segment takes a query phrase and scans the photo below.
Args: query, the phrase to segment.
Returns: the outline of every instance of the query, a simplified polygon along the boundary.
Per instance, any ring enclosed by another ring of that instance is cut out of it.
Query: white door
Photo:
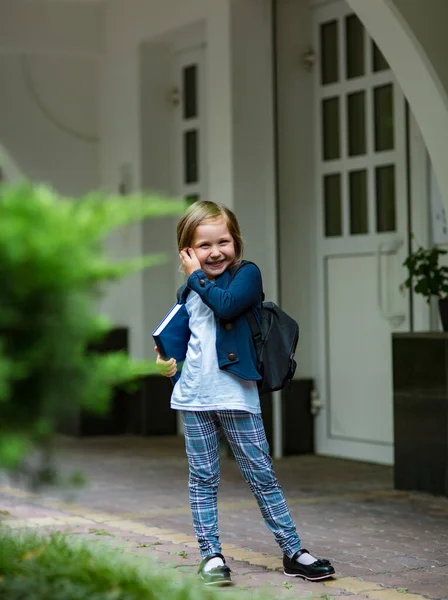
[[[173,150],[173,174],[175,194],[186,199],[186,207],[199,200],[206,199],[206,134],[205,130],[206,122],[205,77],[205,45],[201,43],[196,43],[185,47],[178,48],[173,57],[173,81],[172,98],[175,110],[174,121]],[[176,291],[185,281],[185,276],[177,269],[174,276]],[[183,434],[183,427],[180,413],[177,411],[177,428],[179,436]]]
[[[400,292],[399,287],[405,273],[401,266],[407,254],[408,209],[409,199],[407,193],[405,101],[389,66],[357,17],[343,1],[314,8],[314,46],[317,50],[318,64],[315,70],[316,118],[317,234],[318,258],[317,268],[319,307],[319,366],[318,387],[325,407],[317,419],[317,453],[390,464],[393,462],[393,418],[391,334],[396,331],[408,331],[410,324],[409,297]]]

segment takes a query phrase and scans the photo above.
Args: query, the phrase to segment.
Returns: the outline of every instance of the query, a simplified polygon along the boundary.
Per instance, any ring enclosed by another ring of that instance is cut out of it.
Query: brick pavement
[[[234,573],[234,583],[242,589],[268,587],[273,598],[306,597],[370,598],[376,600],[414,600],[422,596],[436,600],[448,600],[448,499],[421,494],[393,491],[391,468],[363,463],[302,455],[276,461],[275,470],[284,490],[304,546],[314,553],[331,559],[337,571],[337,578],[325,583],[308,583],[298,579],[287,579],[280,570],[280,552],[262,520],[257,506],[233,459],[223,458],[219,502],[220,529],[224,552]],[[58,459],[65,469],[80,469],[89,477],[89,486],[70,500],[60,491],[38,497],[4,484],[0,489],[0,508],[9,512],[2,521],[14,528],[30,526],[42,531],[69,530],[73,535],[113,547],[122,547],[141,556],[156,556],[163,565],[172,565],[185,571],[194,571],[200,557],[192,531],[187,488],[188,471],[181,438],[104,438],[62,441]]]

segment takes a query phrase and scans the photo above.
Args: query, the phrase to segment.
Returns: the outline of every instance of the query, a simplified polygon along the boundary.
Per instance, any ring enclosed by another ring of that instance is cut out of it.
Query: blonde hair
[[[228,230],[233,239],[235,251],[235,259],[231,266],[237,266],[241,263],[243,256],[244,245],[237,219],[234,213],[224,205],[208,201],[197,201],[190,206],[177,225],[177,242],[179,251],[187,247],[191,246],[196,228],[207,220],[213,220],[223,217],[226,222]]]

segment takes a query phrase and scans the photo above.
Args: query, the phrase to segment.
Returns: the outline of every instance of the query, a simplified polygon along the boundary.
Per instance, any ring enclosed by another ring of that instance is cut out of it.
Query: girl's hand
[[[173,357],[167,361],[163,360],[160,355],[157,346],[153,349],[157,352],[157,357],[156,364],[161,375],[168,377],[172,377],[176,374],[177,370],[177,365],[176,361]]]
[[[193,249],[191,248],[185,248],[180,252],[179,256],[181,260],[184,271],[187,276],[191,275],[194,271],[201,269],[201,265]]]

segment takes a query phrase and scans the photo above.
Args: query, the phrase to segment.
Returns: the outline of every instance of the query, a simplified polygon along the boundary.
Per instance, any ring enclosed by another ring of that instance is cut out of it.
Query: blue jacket
[[[243,379],[256,381],[262,379],[257,370],[257,357],[250,327],[244,313],[251,308],[256,318],[260,323],[263,290],[260,269],[252,263],[247,263],[243,261],[242,265],[232,279],[232,271],[227,270],[214,281],[209,281],[202,270],[197,270],[190,275],[185,286],[179,290],[179,302],[185,303],[191,289],[197,292],[201,299],[214,312],[216,320],[216,346],[219,368],[238,376]]]

